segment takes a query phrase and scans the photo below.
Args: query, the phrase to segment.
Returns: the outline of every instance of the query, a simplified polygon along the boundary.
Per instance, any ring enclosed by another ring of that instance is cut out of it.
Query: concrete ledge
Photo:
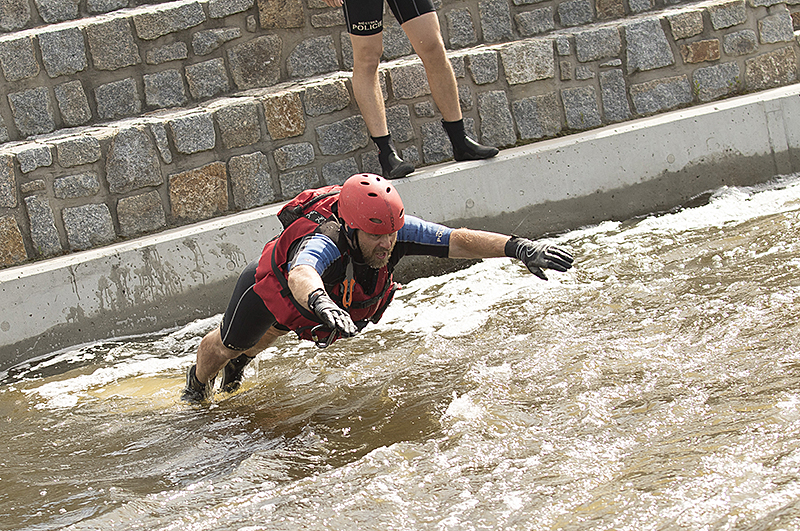
[[[408,212],[433,221],[531,236],[566,230],[608,219],[617,219],[672,208],[705,191],[724,185],[749,185],[800,170],[800,85],[795,85],[503,151],[492,161],[453,163],[430,167],[396,183]],[[78,343],[159,330],[223,311],[240,268],[259,256],[263,244],[278,233],[280,225],[275,217],[279,204],[106,247],[0,271],[0,288],[5,312],[0,318],[0,370],[37,356]],[[398,271],[398,276],[408,278],[433,272],[419,261]]]

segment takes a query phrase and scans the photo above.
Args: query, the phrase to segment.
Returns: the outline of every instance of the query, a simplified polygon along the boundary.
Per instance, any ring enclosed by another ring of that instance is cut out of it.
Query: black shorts
[[[343,8],[349,34],[365,36],[379,34],[383,29],[383,20],[384,0],[344,0]],[[401,25],[423,14],[436,11],[431,0],[386,0],[394,16]]]
[[[260,296],[254,292],[255,276],[258,260],[254,260],[244,269],[238,280],[220,326],[220,331],[223,345],[233,350],[244,351],[256,345],[261,338],[273,325],[280,330],[289,331],[286,327],[276,323],[276,319],[266,306]]]

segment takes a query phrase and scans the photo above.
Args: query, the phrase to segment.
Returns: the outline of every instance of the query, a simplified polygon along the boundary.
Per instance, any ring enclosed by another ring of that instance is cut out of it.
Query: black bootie
[[[489,146],[485,146],[478,143],[469,138],[466,134],[463,119],[453,122],[449,122],[442,120],[442,125],[447,133],[452,145],[455,161],[479,160],[486,159],[496,156],[499,152],[497,148]]]
[[[382,168],[383,177],[389,179],[401,178],[413,172],[415,168],[413,164],[409,162],[403,161],[397,153],[391,139],[390,135],[379,137],[370,137],[379,149],[379,161]]]
[[[196,365],[192,365],[187,371],[186,386],[180,400],[191,403],[197,404],[209,401],[213,395],[214,383],[214,378],[211,378],[208,383],[203,384],[196,378]]]
[[[255,358],[245,355],[247,354],[242,354],[234,359],[228,361],[223,370],[223,377],[220,386],[221,391],[228,393],[232,393],[240,388],[244,375],[245,367]]]

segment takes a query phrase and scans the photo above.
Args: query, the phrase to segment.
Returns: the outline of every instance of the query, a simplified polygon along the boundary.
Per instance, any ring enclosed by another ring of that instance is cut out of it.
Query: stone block
[[[51,147],[44,144],[31,143],[26,145],[15,154],[21,170],[24,173],[29,173],[40,167],[48,167],[53,163]]]
[[[354,158],[345,158],[323,165],[322,172],[322,177],[325,185],[341,185],[351,176],[360,173],[356,162]]]
[[[653,0],[629,0],[629,6],[632,13],[640,13],[645,12],[651,10],[654,6]]]
[[[154,190],[134,196],[120,199],[117,204],[117,215],[119,223],[121,237],[131,237],[159,230],[166,227],[166,217],[160,194]]]
[[[40,179],[36,179],[31,181],[25,182],[20,184],[20,190],[23,195],[27,195],[36,192],[46,191],[46,184],[44,180]]]
[[[800,12],[794,12],[789,14],[792,20],[793,29],[796,30],[800,30]]]
[[[273,156],[279,170],[284,171],[309,164],[314,161],[314,149],[313,144],[306,142],[291,144],[279,147],[273,150]]]
[[[18,38],[0,42],[0,63],[5,79],[9,82],[13,82],[37,76],[40,72],[40,68],[35,53],[33,45],[33,38],[29,36],[25,36]]]
[[[55,125],[52,104],[47,88],[39,87],[14,93],[7,94],[15,124],[21,136],[26,137],[32,135],[47,133],[55,130]]]
[[[37,10],[43,21],[49,24],[71,20],[78,18],[79,10],[79,0],[34,0]]]
[[[90,52],[94,66],[98,70],[116,70],[141,63],[138,46],[135,42],[129,20],[118,18],[92,24],[86,27],[86,34],[88,39]]]
[[[562,26],[571,27],[585,25],[593,21],[594,15],[591,0],[568,0],[558,5],[558,13]]]
[[[55,218],[51,207],[46,197],[37,195],[33,195],[24,198],[30,226],[31,238],[36,256],[51,256],[63,252],[55,222]]]
[[[513,31],[509,3],[505,0],[481,0],[478,2],[480,22],[484,42],[489,43],[505,41],[513,39]]]
[[[104,204],[88,204],[75,207],[68,207],[63,209],[62,216],[69,246],[71,250],[84,250],[112,243],[116,238],[113,222],[108,206]]]
[[[674,40],[686,39],[701,34],[704,28],[702,11],[689,11],[667,16]]]
[[[171,69],[152,74],[147,74],[143,76],[145,99],[146,105],[153,108],[166,108],[180,106],[184,105],[188,100],[186,93],[183,77],[178,70]]]
[[[404,31],[396,23],[391,27],[384,27],[383,34],[384,47],[383,58],[386,60],[390,60],[405,56],[413,53],[413,49]]]
[[[282,196],[285,199],[290,199],[306,189],[318,187],[320,185],[317,170],[313,168],[309,168],[286,173],[279,176]]]
[[[345,20],[343,12],[341,9],[333,9],[335,10],[314,14],[311,17],[311,23],[312,27],[317,29],[324,28],[328,28],[345,25]]]
[[[295,92],[284,93],[269,96],[262,98],[262,103],[268,132],[273,140],[277,140],[302,135],[305,130],[305,122],[302,104],[299,94]]]
[[[23,28],[27,25],[31,18],[30,6],[28,0],[5,0],[0,3],[0,30],[7,32],[12,32]]]
[[[16,178],[13,163],[13,157],[9,154],[0,154],[0,208],[17,208]]]
[[[230,149],[254,144],[261,139],[261,131],[257,103],[253,100],[246,100],[222,107],[213,114],[220,132],[221,139],[225,148]]]
[[[745,60],[745,86],[747,90],[762,90],[790,84],[797,81],[797,57],[794,48],[789,46]]]
[[[555,37],[556,52],[558,56],[567,56],[571,55],[572,51],[572,47],[571,42],[568,36],[560,35]]]
[[[598,19],[602,20],[622,18],[625,14],[624,4],[623,0],[595,0],[595,7]]]
[[[24,246],[22,235],[16,220],[11,216],[2,216],[0,219],[0,266],[10,266],[27,260],[28,256]]]
[[[393,67],[388,70],[394,97],[398,99],[411,99],[430,94],[430,89],[424,67],[421,63],[414,63]]]
[[[437,109],[435,105],[432,100],[427,100],[414,104],[414,112],[417,117],[432,118],[436,115]]]
[[[219,162],[214,162],[199,168],[169,176],[169,193],[172,216],[181,221],[192,222],[210,218],[228,211],[227,174],[225,163]]]
[[[254,15],[247,15],[245,24],[246,26],[246,30],[250,33],[255,33],[258,29],[258,24]]]
[[[101,148],[98,139],[92,136],[86,135],[73,136],[58,140],[53,143],[56,149],[59,165],[64,168],[93,163],[99,160],[101,156]]]
[[[138,115],[141,110],[141,102],[135,80],[131,78],[121,80],[101,85],[95,89],[95,97],[97,105],[97,111],[100,118],[108,120],[112,120],[128,116]]]
[[[627,97],[627,93],[625,79],[623,73],[620,69],[612,69],[600,73],[601,98],[604,118],[606,122],[619,122],[629,120],[631,116],[630,106]]]
[[[453,158],[452,146],[440,122],[436,121],[421,124],[420,129],[422,136],[422,153],[423,159],[426,164],[433,164],[445,161]]]
[[[0,142],[5,142],[9,140],[9,136],[8,131],[2,118],[2,116],[0,116]]]
[[[334,112],[346,108],[351,102],[350,94],[344,81],[342,80],[334,80],[336,81],[307,86],[303,98],[305,113],[310,116],[318,116]]]
[[[617,27],[604,27],[575,33],[575,44],[578,62],[586,62],[619,56],[622,49],[622,44],[620,34]]]
[[[548,6],[517,14],[514,18],[520,35],[524,37],[529,37],[550,31],[555,28],[554,15],[552,7]]]
[[[472,109],[474,104],[472,92],[471,88],[467,85],[463,84],[458,85],[458,90],[459,104],[462,111],[468,111]]]
[[[234,204],[236,208],[242,210],[272,203],[276,198],[269,170],[268,159],[261,151],[233,157],[229,160],[228,165]]]
[[[566,88],[561,90],[561,96],[564,107],[567,127],[576,130],[583,130],[600,126],[602,122],[599,110],[597,99],[596,89],[591,86],[583,86],[585,87]]]
[[[523,84],[555,77],[555,63],[553,51],[553,40],[549,39],[515,42],[500,49],[500,54],[507,81],[510,85]]]
[[[596,78],[595,73],[591,66],[585,65],[577,65],[575,69],[575,80],[583,81]]]
[[[79,80],[74,80],[53,87],[56,99],[62,119],[65,125],[70,126],[76,126],[84,124],[89,121],[92,117],[87,97]]]
[[[414,137],[414,132],[410,117],[410,111],[408,105],[396,105],[385,109],[388,128],[394,141],[399,142],[406,142],[411,141]]]
[[[161,122],[155,122],[150,124],[150,130],[155,140],[156,147],[162,160],[167,164],[171,164],[173,159],[170,149],[165,125]]]
[[[344,69],[348,70],[352,70],[353,66],[353,59],[352,44],[348,32],[340,32],[340,41],[342,56],[342,60]],[[383,73],[379,71],[379,76]]]
[[[779,12],[763,18],[758,21],[759,39],[762,44],[769,44],[792,41],[794,37],[794,32],[791,17],[785,8]]]
[[[572,68],[572,61],[561,60],[563,61],[559,61],[559,65],[560,79],[562,81],[568,81],[573,79]]]
[[[208,5],[209,17],[213,19],[226,17],[230,15],[246,11],[254,5],[254,0],[209,0]]]
[[[483,93],[478,95],[478,110],[481,122],[480,128],[481,134],[480,143],[498,147],[513,145],[517,140],[507,95],[505,91],[498,90]]]
[[[353,116],[333,123],[319,126],[315,129],[319,139],[318,146],[323,155],[341,155],[366,147],[369,141],[369,134],[365,124],[361,116]]]
[[[211,60],[186,66],[185,71],[190,93],[194,99],[203,99],[212,97],[219,94],[227,93],[230,87],[229,81],[223,58],[217,58]]]
[[[259,19],[261,28],[266,29],[278,29],[301,28],[305,25],[305,19],[303,7],[301,0],[258,0]]]
[[[177,151],[184,154],[191,154],[212,149],[215,147],[215,130],[211,114],[204,112],[197,112],[170,119],[168,123],[173,138],[173,142]]]
[[[116,194],[122,194],[149,186],[158,186],[164,182],[160,169],[160,165],[153,144],[144,127],[140,126],[121,128],[112,139],[106,158],[106,178],[108,182],[110,192]]]
[[[702,62],[718,60],[721,56],[719,39],[708,39],[687,44],[681,45],[680,50],[684,63],[690,64],[694,64]]]
[[[199,2],[181,3],[176,2],[172,4],[158,4],[151,9],[137,14],[133,16],[133,21],[138,37],[144,40],[153,40],[165,35],[187,29],[198,25],[206,21],[206,17],[202,7]]]
[[[636,113],[642,115],[666,111],[692,102],[692,88],[686,75],[660,79],[630,86],[630,93]]]
[[[740,74],[740,67],[734,62],[730,62],[697,69],[693,74],[693,84],[699,100],[703,102],[710,101],[733,94],[739,91],[741,87]]]
[[[87,66],[86,50],[82,32],[77,27],[69,27],[59,30],[40,33],[38,37],[43,63],[48,76],[53,78],[65,75],[70,75],[84,70]]]
[[[788,2],[785,0],[749,0],[748,4],[752,7],[770,7],[775,5],[788,4],[790,5],[797,4],[797,0],[789,0]]]
[[[554,137],[562,130],[562,119],[556,92],[552,92],[543,95],[526,98],[512,102],[512,110],[521,139],[526,140]]]
[[[59,199],[64,199],[95,196],[100,190],[100,183],[97,175],[94,171],[84,173],[56,178],[53,183],[53,188],[54,196]]]
[[[100,13],[106,13],[118,10],[129,6],[129,0],[86,0],[86,7],[89,13],[95,14]]]
[[[184,42],[180,41],[169,44],[146,51],[146,64],[157,65],[172,61],[188,59],[188,47]]]
[[[332,36],[322,36],[307,39],[301,42],[289,55],[286,61],[287,70],[290,77],[296,77],[305,78],[324,73],[333,72],[340,69]]]
[[[646,71],[665,67],[674,64],[674,57],[669,43],[659,19],[647,19],[630,23],[624,26],[627,43],[627,66],[629,74],[639,71]]]
[[[734,26],[745,22],[747,18],[747,10],[745,0],[734,0],[721,4],[713,4],[706,7],[714,30],[718,30]]]
[[[222,28],[199,31],[192,35],[192,48],[195,54],[201,56],[210,54],[225,43],[240,37],[242,33],[240,28],[236,27],[232,28]]]
[[[751,30],[742,30],[728,34],[723,37],[723,49],[726,54],[734,56],[738,56],[749,55],[755,52],[758,48],[758,43],[756,33]]]
[[[274,35],[266,35],[235,46],[228,50],[229,67],[235,84],[240,90],[273,85],[279,82],[282,40]]]
[[[449,42],[451,47],[457,49],[473,45],[477,43],[477,38],[473,19],[469,9],[465,8],[451,9],[445,14],[448,31]]]

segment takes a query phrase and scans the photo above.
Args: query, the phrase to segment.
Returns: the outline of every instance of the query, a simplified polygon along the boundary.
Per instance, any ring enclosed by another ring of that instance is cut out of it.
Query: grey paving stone
[[[629,74],[638,71],[646,71],[665,67],[674,64],[674,56],[659,19],[646,19],[641,21],[631,22],[624,26],[627,45],[627,68]]]
[[[59,199],[64,199],[84,197],[90,197],[96,195],[100,189],[100,183],[97,174],[93,171],[84,173],[56,178],[53,183],[53,188],[54,196]]]
[[[320,183],[319,176],[315,168],[309,168],[286,173],[279,176],[281,190],[281,194],[284,199],[290,199],[306,189],[319,187]]]
[[[745,89],[750,90],[761,90],[790,84],[797,81],[797,55],[792,45],[745,60]]]
[[[651,10],[654,6],[653,0],[629,0],[629,6],[632,13],[640,13],[645,12]]]
[[[150,10],[134,15],[133,21],[138,37],[144,40],[153,40],[159,37],[196,26],[206,21],[206,17],[202,7],[199,2],[181,3],[176,3],[171,6],[163,7],[169,4],[160,4],[155,6]]]
[[[8,32],[12,32],[23,28],[27,25],[31,18],[30,3],[26,0],[5,0],[0,3],[0,30]]]
[[[305,91],[303,98],[304,109],[307,115],[312,116],[318,116],[331,113],[346,108],[351,102],[350,94],[344,81],[342,80],[335,81],[308,86]]]
[[[569,37],[562,35],[560,35],[555,37],[556,51],[559,56],[569,56],[572,52],[572,48],[571,43]]]
[[[353,157],[339,160],[323,165],[322,172],[322,177],[325,185],[341,185],[351,176],[359,173],[358,165]]]
[[[627,97],[626,85],[623,73],[620,69],[614,69],[600,72],[600,76],[601,98],[604,118],[608,122],[619,122],[629,120],[631,116],[630,106]]]
[[[228,163],[228,170],[230,177],[234,204],[237,209],[247,209],[271,203],[276,199],[276,194],[272,184],[267,157],[261,151],[232,157]]]
[[[120,199],[117,204],[117,215],[119,222],[121,236],[130,237],[152,232],[166,227],[166,217],[159,193],[154,190],[134,196]]]
[[[478,110],[480,118],[481,143],[497,147],[513,145],[517,140],[507,95],[505,91],[499,90],[482,93],[478,97]]]
[[[452,146],[440,122],[436,121],[421,124],[420,129],[422,136],[422,155],[423,159],[426,164],[433,164],[452,159],[453,155]],[[465,127],[467,122],[465,119]]]
[[[395,23],[392,26],[384,28],[383,33],[384,51],[383,58],[387,60],[391,60],[411,54],[413,50],[412,46],[405,33],[396,23],[393,19],[388,19]]]
[[[8,82],[13,82],[37,76],[40,72],[40,68],[35,53],[33,43],[33,38],[28,36],[17,38],[0,42],[0,67],[2,67],[3,75]]]
[[[594,16],[592,4],[591,0],[568,0],[558,5],[558,14],[562,25],[568,27],[580,26],[592,22]]]
[[[426,101],[420,102],[414,104],[414,111],[416,116],[421,117],[433,118],[436,115],[437,109],[435,105],[430,99]]]
[[[111,141],[106,158],[106,179],[109,184],[109,192],[116,194],[122,194],[146,187],[162,185],[164,180],[161,174],[160,166],[154,146],[143,126],[121,128]]]
[[[36,179],[31,181],[20,183],[20,191],[25,195],[32,194],[30,193],[45,191],[46,189],[46,182],[42,179]]]
[[[557,95],[554,91],[543,95],[526,98],[512,102],[512,110],[521,139],[527,140],[554,137],[562,130],[561,112]]]
[[[520,35],[524,37],[529,37],[550,31],[555,28],[554,14],[552,6],[546,6],[546,7],[535,9],[521,13],[516,14],[514,18]]]
[[[69,246],[73,250],[84,250],[112,243],[116,238],[112,217],[107,205],[103,204],[90,204],[80,206],[63,208],[62,216]]]
[[[578,62],[586,62],[619,56],[622,49],[622,43],[618,27],[612,26],[577,32],[575,34],[575,44]]]
[[[167,164],[171,164],[173,159],[171,150],[170,149],[165,125],[160,121],[149,124],[150,130],[155,140],[156,147],[162,160]]]
[[[102,13],[106,13],[118,10],[129,6],[129,0],[87,0],[86,5],[88,12],[93,14]]]
[[[212,118],[210,114],[205,112],[197,112],[172,119],[167,122],[172,133],[174,145],[178,152],[185,154],[191,154],[212,149],[215,147],[215,131]]]
[[[477,43],[477,38],[473,18],[468,8],[460,8],[448,11],[445,15],[447,24],[449,41],[451,47],[456,49],[472,45]]]
[[[37,10],[43,21],[49,24],[71,20],[78,18],[79,10],[79,0],[34,0]]]
[[[480,21],[484,42],[490,43],[511,40],[513,37],[513,31],[509,3],[505,0],[480,0],[478,4]]]
[[[190,93],[194,99],[200,99],[209,98],[219,94],[227,93],[230,89],[230,85],[223,57],[211,60],[186,66],[185,71]]]
[[[322,36],[307,39],[300,43],[289,55],[286,61],[287,72],[290,77],[300,77],[304,78],[319,74],[337,71],[339,67],[332,36]]]
[[[282,40],[276,35],[266,35],[235,46],[228,50],[228,59],[232,77],[237,88],[246,89],[273,85],[279,82]]]
[[[16,153],[16,157],[20,167],[20,170],[24,173],[29,173],[40,167],[49,167],[53,161],[51,147],[45,144],[29,143]]]
[[[0,154],[0,207],[13,208],[17,207],[16,182],[16,178],[13,165],[13,157],[9,154]]]
[[[570,61],[563,60],[559,62],[560,81],[569,81],[573,79],[573,75],[572,62]]]
[[[319,140],[318,145],[320,150],[323,155],[342,155],[367,146],[369,142],[369,135],[366,126],[361,116],[353,116],[330,124],[318,126],[316,130]]]
[[[791,18],[787,9],[785,7],[779,12],[763,18],[758,21],[759,35],[760,42],[764,44],[770,44],[782,42],[788,42],[794,40],[794,32]]]
[[[146,64],[157,65],[176,60],[183,60],[188,58],[188,47],[184,42],[180,41],[169,44],[146,51]]]
[[[84,124],[90,120],[92,116],[87,97],[80,80],[76,80],[60,84],[54,87],[54,91],[61,116],[65,125],[70,126],[75,126]]]
[[[8,94],[8,98],[15,124],[18,130],[23,137],[51,132],[55,129],[55,124],[52,105],[48,90],[43,86],[18,92]]]
[[[147,106],[155,108],[166,108],[184,105],[188,100],[183,77],[178,70],[171,69],[153,74],[147,74],[143,76],[145,98],[145,102]]]
[[[116,70],[141,63],[138,46],[134,40],[131,26],[129,20],[122,18],[117,18],[88,25],[85,30],[89,44],[89,49],[94,67],[98,70]]]
[[[133,78],[128,78],[121,80],[101,85],[95,89],[95,98],[97,105],[97,111],[100,118],[111,120],[129,116],[137,115],[141,110],[141,102],[136,82]]]
[[[465,84],[459,84],[458,87],[459,104],[462,111],[468,111],[472,109],[474,104],[473,96],[471,88]]]
[[[85,164],[89,164],[99,160],[102,154],[100,144],[97,138],[87,135],[79,135],[57,140],[52,143],[56,149],[58,162],[61,167],[67,168]]]
[[[333,11],[325,11],[321,13],[316,13],[311,16],[311,23],[312,27],[321,29],[322,28],[328,28],[345,25],[345,18],[342,10],[337,9]]]
[[[712,4],[705,7],[709,14],[713,29],[718,30],[734,26],[746,22],[747,16],[747,8],[744,0],[733,0],[722,4]]]
[[[230,149],[254,144],[261,139],[261,126],[259,120],[257,103],[253,100],[247,100],[227,105],[215,111],[214,116],[219,128],[222,142],[226,149]]]
[[[698,35],[703,32],[704,26],[702,12],[701,10],[683,12],[672,15],[668,15],[667,19],[670,24],[671,29],[674,39],[678,40],[692,37]]]
[[[84,70],[87,66],[86,51],[82,32],[77,27],[69,27],[60,30],[40,33],[38,37],[45,69],[49,77],[53,78],[65,75],[70,75]]]
[[[635,112],[641,115],[656,113],[672,109],[690,103],[692,99],[692,88],[687,76],[682,75],[673,77],[655,80],[639,84],[631,85],[629,89]]]
[[[411,141],[414,137],[414,132],[410,117],[410,108],[406,105],[396,105],[391,107],[386,108],[386,115],[388,128],[394,141],[399,142],[406,142]]]
[[[308,142],[300,142],[302,143],[290,144],[273,149],[273,156],[279,170],[283,171],[306,165],[314,162],[314,148],[312,144]]]
[[[29,221],[30,225],[31,237],[35,251],[37,256],[50,256],[59,254],[63,251],[60,241],[53,211],[46,197],[37,195],[33,195],[24,198]]]
[[[209,0],[208,5],[209,17],[214,19],[226,17],[230,15],[246,11],[254,6],[254,0]]]
[[[758,41],[756,33],[751,30],[743,30],[730,33],[723,37],[723,49],[726,54],[734,56],[740,56],[752,54],[758,49]]]
[[[8,131],[2,118],[1,116],[0,119],[0,142],[5,142],[9,140],[10,138],[8,132]]]
[[[411,99],[430,94],[430,89],[424,67],[421,63],[414,63],[390,68],[388,72],[395,98],[400,99]]]
[[[221,28],[198,31],[192,35],[192,48],[195,54],[201,56],[210,54],[225,43],[238,38],[242,35],[241,29],[237,27],[232,28]]]
[[[553,40],[547,39],[539,39],[510,44],[500,49],[500,54],[507,81],[510,85],[522,84],[555,77],[555,61],[553,53]]]
[[[695,88],[699,100],[705,102],[714,100],[735,93],[740,90],[740,67],[734,62],[729,62],[708,67],[700,68],[694,71],[692,75],[693,84]]]
[[[575,79],[581,81],[592,79],[596,77],[594,70],[590,66],[586,65],[577,65],[575,69]]]
[[[567,88],[561,90],[561,96],[564,107],[567,127],[571,129],[579,130],[583,130],[599,126],[602,122],[597,101],[596,89],[591,86]]]

